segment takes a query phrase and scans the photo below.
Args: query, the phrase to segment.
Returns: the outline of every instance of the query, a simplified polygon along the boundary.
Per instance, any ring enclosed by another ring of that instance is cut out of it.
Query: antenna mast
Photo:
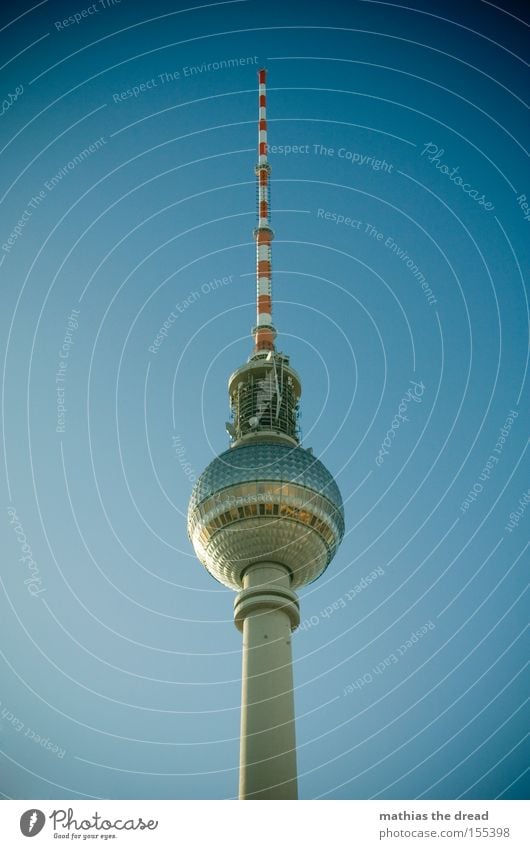
[[[254,354],[260,354],[275,350],[276,330],[272,323],[271,243],[274,235],[269,223],[269,177],[271,169],[268,162],[267,149],[266,90],[266,70],[261,68],[258,72],[259,87],[258,128],[258,159],[255,169],[257,178],[258,200],[258,224],[253,233],[256,242],[257,254],[257,322],[252,331],[255,343]]]

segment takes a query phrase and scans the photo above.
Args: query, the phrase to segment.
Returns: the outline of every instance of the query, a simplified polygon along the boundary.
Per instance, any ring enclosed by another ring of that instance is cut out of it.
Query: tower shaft
[[[284,566],[271,562],[260,562],[249,567],[244,576],[244,587],[235,600],[235,619],[237,627],[243,631],[243,652],[239,799],[297,799],[297,781],[291,639],[291,632],[299,624],[299,610],[297,596],[290,588],[290,574]]]

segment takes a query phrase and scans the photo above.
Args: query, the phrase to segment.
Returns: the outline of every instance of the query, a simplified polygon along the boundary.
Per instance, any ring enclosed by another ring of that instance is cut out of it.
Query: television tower
[[[226,425],[231,441],[229,449],[214,459],[195,483],[188,508],[188,534],[200,561],[217,580],[238,592],[234,604],[234,620],[243,637],[241,732],[239,799],[297,799],[297,781],[291,635],[300,622],[299,603],[295,590],[319,578],[332,559],[344,534],[344,510],[338,486],[323,464],[307,449],[300,447],[297,416],[302,382],[285,355],[275,350],[276,331],[272,323],[271,248],[273,233],[269,221],[269,179],[271,170],[267,155],[266,70],[259,70],[258,161],[256,167],[258,194],[258,219],[254,234],[257,252],[257,322],[253,329],[254,349],[247,362],[230,376],[228,384],[232,421]]]

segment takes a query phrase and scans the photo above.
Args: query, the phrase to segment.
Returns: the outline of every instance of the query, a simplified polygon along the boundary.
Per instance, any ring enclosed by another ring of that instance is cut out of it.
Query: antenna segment
[[[257,322],[252,332],[255,344],[254,353],[273,351],[276,332],[272,322],[271,244],[274,234],[269,223],[269,177],[271,169],[268,162],[267,151],[266,88],[266,70],[261,68],[258,72],[259,87],[258,128],[258,161],[255,168],[258,192],[258,224],[253,233],[256,242],[257,252]]]

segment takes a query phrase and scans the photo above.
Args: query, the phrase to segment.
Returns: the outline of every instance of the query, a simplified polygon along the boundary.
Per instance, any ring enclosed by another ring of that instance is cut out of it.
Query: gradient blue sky
[[[302,436],[340,483],[348,532],[327,574],[301,593],[303,627],[294,640],[300,795],[307,799],[524,798],[526,791],[524,640],[528,531],[528,300],[522,275],[528,267],[530,183],[526,157],[527,27],[517,3],[447,2],[224,2],[187,8],[179,2],[50,3],[12,3],[1,10],[1,217],[2,493],[0,792],[5,798],[232,798],[237,794],[241,637],[232,624],[232,592],[215,583],[196,560],[186,535],[186,510],[193,479],[226,444],[227,378],[249,355],[253,320],[257,67],[268,67],[269,144],[302,150],[272,153],[273,283],[278,343],[303,378]],[[155,353],[149,350],[172,309],[180,315]],[[64,389],[64,431],[57,432],[57,387]],[[429,301],[417,277],[420,272],[433,293]],[[238,59],[217,71],[207,64]],[[84,9],[80,22],[60,23]]]

